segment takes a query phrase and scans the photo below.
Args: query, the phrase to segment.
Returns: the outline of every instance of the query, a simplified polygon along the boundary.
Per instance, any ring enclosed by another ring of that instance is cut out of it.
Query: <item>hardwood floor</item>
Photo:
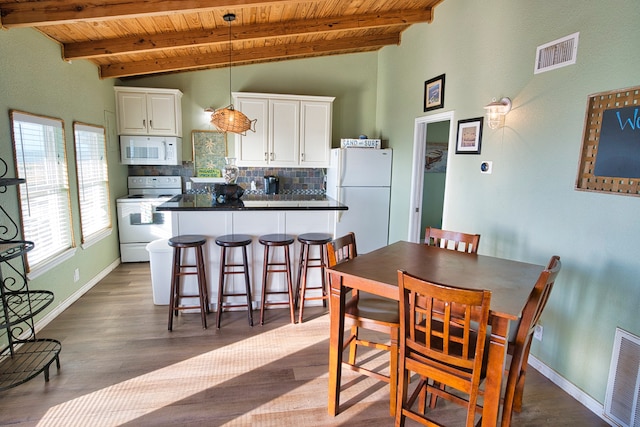
[[[59,372],[52,366],[50,382],[46,384],[42,375],[20,386],[0,393],[0,425],[31,426],[156,426],[160,425],[219,426],[391,426],[394,420],[388,416],[388,385],[344,370],[340,413],[336,418],[327,415],[328,316],[321,307],[305,308],[305,323],[290,325],[288,310],[279,309],[267,311],[264,326],[249,327],[245,312],[224,312],[220,331],[215,328],[215,313],[209,315],[209,329],[202,330],[199,314],[182,313],[174,322],[173,332],[167,331],[168,306],[153,306],[148,263],[121,265],[40,332],[38,336],[56,338],[62,342],[61,367]],[[515,414],[513,426],[571,425],[602,426],[608,425],[531,368],[525,391],[525,404],[521,414]],[[449,420],[455,420],[460,413],[457,407],[440,402],[437,411]],[[369,363],[386,369],[384,358],[371,355]]]

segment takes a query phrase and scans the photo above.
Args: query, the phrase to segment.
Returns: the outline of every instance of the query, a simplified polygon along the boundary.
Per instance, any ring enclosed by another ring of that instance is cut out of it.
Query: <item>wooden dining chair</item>
[[[390,414],[394,416],[396,407],[399,318],[398,302],[396,301],[352,289],[350,298],[345,303],[345,323],[350,324],[350,331],[349,338],[345,337],[343,350],[349,347],[349,356],[347,361],[343,361],[343,365],[356,372],[372,377],[390,384]],[[327,242],[328,260],[329,268],[339,263],[349,261],[357,256],[355,234],[351,232],[328,243]],[[389,352],[390,358],[388,375],[365,368],[357,363],[357,354],[358,346],[363,346]],[[383,333],[389,336],[389,344],[360,339],[359,332],[360,328]]]
[[[510,426],[513,410],[520,413],[522,405],[522,398],[528,361],[528,357],[531,345],[533,333],[546,304],[561,266],[560,256],[553,256],[547,267],[540,275],[529,297],[524,309],[517,328],[515,338],[509,342],[507,351],[512,357],[509,366],[503,406],[502,427]]]
[[[436,246],[442,248],[455,250],[470,253],[477,253],[480,238],[480,234],[470,234],[459,232],[444,230],[427,226],[425,233],[424,243],[430,246]]]
[[[425,411],[423,398],[425,393],[444,398],[467,407],[465,427],[475,426],[475,414],[482,409],[477,403],[482,375],[491,295],[490,291],[459,288],[428,282],[399,269],[398,278],[400,302],[400,346],[398,394],[395,425],[404,426],[406,417],[426,425],[440,425]],[[412,379],[418,381],[417,385],[409,396],[409,384]],[[454,394],[449,391],[453,388],[459,392]]]
[[[431,227],[427,227],[425,231],[425,238],[424,243],[429,246],[432,246],[448,250],[453,250],[468,253],[477,253],[479,245],[480,235],[478,234],[471,234],[454,231],[444,230]],[[429,403],[431,408],[436,408],[437,396],[432,395]],[[426,396],[422,396],[423,401]]]

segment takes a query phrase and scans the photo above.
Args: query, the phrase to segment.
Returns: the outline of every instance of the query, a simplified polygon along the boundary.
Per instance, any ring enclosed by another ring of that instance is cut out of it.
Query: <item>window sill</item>
[[[41,264],[34,268],[27,274],[27,279],[32,280],[42,275],[66,261],[70,259],[75,255],[77,248],[74,247],[69,249],[53,258]]]
[[[84,251],[93,245],[99,242],[103,239],[111,235],[113,231],[113,228],[108,228],[96,233],[88,238],[87,241],[83,242],[81,246]]]

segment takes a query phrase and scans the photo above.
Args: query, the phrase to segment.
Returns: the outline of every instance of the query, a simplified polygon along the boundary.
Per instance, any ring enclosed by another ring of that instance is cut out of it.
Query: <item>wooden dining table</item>
[[[482,426],[495,426],[498,420],[501,386],[507,347],[510,321],[518,320],[534,285],[544,266],[526,263],[489,256],[464,253],[420,244],[401,241],[357,257],[328,269],[330,284],[330,339],[328,409],[329,414],[335,416],[339,411],[339,394],[343,353],[345,292],[351,288],[396,300],[400,300],[396,273],[400,269],[431,282],[473,289],[489,289],[492,293],[489,324],[491,329],[482,419]]]

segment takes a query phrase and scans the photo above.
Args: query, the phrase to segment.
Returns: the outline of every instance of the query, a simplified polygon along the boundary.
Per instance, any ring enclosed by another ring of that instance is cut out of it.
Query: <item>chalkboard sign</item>
[[[606,176],[630,178],[640,177],[640,106],[608,110],[604,111],[594,172],[595,176]]]
[[[640,87],[632,88],[589,95],[583,140],[581,160],[575,189],[640,196]]]

